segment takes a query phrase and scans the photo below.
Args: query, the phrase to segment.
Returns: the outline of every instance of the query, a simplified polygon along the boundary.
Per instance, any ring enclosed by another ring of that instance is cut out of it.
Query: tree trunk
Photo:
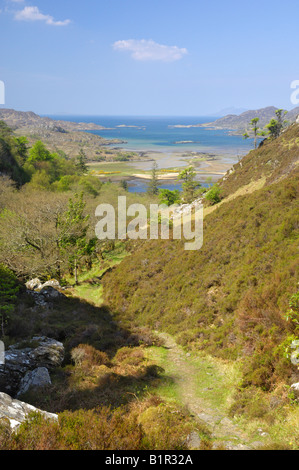
[[[75,260],[75,285],[78,285],[78,273],[77,260]]]

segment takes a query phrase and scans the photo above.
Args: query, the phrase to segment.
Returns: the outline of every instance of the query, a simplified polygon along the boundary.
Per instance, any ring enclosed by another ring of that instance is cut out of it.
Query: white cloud
[[[46,15],[40,12],[38,7],[34,6],[26,6],[24,9],[15,13],[15,19],[19,21],[44,21],[46,24],[56,26],[65,26],[67,25],[72,21],[68,19],[63,21],[55,21],[53,17],[50,15]]]
[[[139,61],[157,61],[172,62],[180,59],[188,53],[187,49],[174,46],[170,46],[159,44],[151,40],[137,40],[131,39],[129,40],[121,40],[114,43],[113,47],[115,50],[132,52],[131,53],[132,58]]]

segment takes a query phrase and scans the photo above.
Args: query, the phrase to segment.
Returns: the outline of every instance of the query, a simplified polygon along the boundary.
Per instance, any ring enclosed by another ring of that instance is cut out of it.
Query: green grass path
[[[238,425],[236,421],[228,417],[228,410],[232,400],[232,396],[240,378],[240,374],[236,365],[225,363],[205,355],[191,354],[186,353],[175,341],[171,336],[163,333],[158,333],[164,344],[163,348],[153,347],[148,350],[148,357],[164,369],[164,382],[154,392],[169,400],[175,400],[186,407],[196,420],[206,425],[212,433],[212,437],[216,444],[223,445],[228,449],[237,450],[245,450],[253,448],[248,437]]]

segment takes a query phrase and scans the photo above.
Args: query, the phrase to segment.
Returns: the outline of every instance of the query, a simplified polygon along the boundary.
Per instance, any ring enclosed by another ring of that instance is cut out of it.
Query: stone
[[[50,309],[54,307],[53,302],[60,299],[66,296],[58,290],[57,291],[58,285],[56,289],[50,285],[45,285],[45,284],[40,286],[38,290],[27,290],[27,293],[32,296],[36,305],[35,310],[41,307],[41,308]],[[57,281],[53,281],[54,284]],[[51,283],[52,281],[47,281]]]
[[[187,438],[187,441],[188,449],[193,450],[200,450],[201,444],[202,441],[197,432],[193,431]]]
[[[55,280],[57,279],[52,279],[44,283],[41,282],[39,278],[36,278],[29,281],[25,284],[27,289],[33,291],[39,291],[44,288],[49,287],[51,287],[57,289],[61,288],[59,281]]]
[[[62,364],[64,357],[64,347],[62,343],[56,340],[50,338],[44,337],[33,337],[32,340],[39,343],[38,347],[29,352],[29,358],[37,364],[51,369],[52,368],[58,367]]]
[[[58,421],[58,416],[55,414],[49,413],[38,409],[26,403],[16,400],[12,399],[9,395],[0,392],[0,422],[7,422],[10,426],[11,429],[15,431],[20,425],[24,421],[25,421],[29,414],[34,412],[42,414],[45,418]]]
[[[21,381],[20,386],[19,393],[18,391],[17,397],[18,397],[26,393],[32,389],[41,388],[52,384],[48,369],[44,367],[39,367],[32,371],[28,371]]]
[[[43,295],[38,292],[29,290],[27,291],[30,296],[33,297],[36,307],[34,307],[35,309],[38,308],[42,307],[43,308],[49,308],[50,306],[49,302],[47,301]]]
[[[229,442],[226,445],[226,449],[232,451],[248,451],[252,450],[252,448],[246,445],[242,444],[236,444]]]
[[[45,288],[46,287],[51,287],[57,289],[61,288],[59,281],[58,281],[54,279],[53,279],[51,280],[50,280],[44,283],[41,287],[41,289]]]
[[[44,367],[50,370],[60,366],[64,359],[64,347],[62,343],[51,338],[35,336],[28,343],[28,347],[22,347],[22,342],[9,347],[5,354],[5,364],[0,366],[0,391],[7,393],[12,396],[14,396],[18,393],[22,379],[28,371],[32,371],[35,369]]]
[[[33,291],[42,287],[42,282],[37,278],[36,278],[29,281],[25,284],[27,289]]]
[[[39,295],[43,295],[46,300],[53,300],[58,299],[64,297],[64,295],[53,287],[49,286],[45,287],[42,287],[39,293]]]

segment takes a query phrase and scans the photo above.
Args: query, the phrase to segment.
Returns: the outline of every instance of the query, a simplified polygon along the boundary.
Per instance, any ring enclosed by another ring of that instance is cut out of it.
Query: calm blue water
[[[134,193],[144,193],[146,192],[148,188],[148,183],[143,180],[136,180],[129,182],[128,187],[129,192]],[[159,189],[167,189],[173,191],[173,190],[177,190],[182,191],[182,186],[180,182],[176,184],[172,182],[161,182],[160,186],[159,184]],[[209,184],[202,182],[201,181],[201,186],[207,188],[209,187]]]
[[[230,136],[226,130],[209,130],[205,128],[174,128],[171,126],[180,125],[195,125],[213,121],[217,118],[205,117],[156,117],[88,116],[67,116],[48,116],[54,119],[71,121],[76,122],[92,122],[107,128],[102,130],[91,132],[106,138],[125,140],[126,144],[113,145],[113,147],[120,147],[128,150],[143,151],[173,152],[192,151],[240,155],[248,152],[252,147],[252,142],[249,140],[245,141],[241,136]],[[133,127],[118,127],[120,126],[135,126]]]
[[[178,125],[187,126],[211,122],[217,118],[207,117],[134,117],[112,116],[65,116],[48,116],[56,120],[63,120],[75,122],[91,122],[103,126],[104,130],[89,131],[95,134],[108,139],[119,139],[127,143],[113,144],[113,148],[119,148],[130,151],[145,152],[159,152],[158,167],[163,168],[179,167],[187,165],[179,153],[198,152],[222,155],[221,161],[232,165],[238,161],[238,156],[245,155],[253,146],[251,140],[245,140],[240,136],[229,135],[229,131],[194,127],[173,127]],[[129,192],[144,192],[148,189],[146,181],[137,179],[129,182]],[[170,181],[166,181],[161,184],[161,188],[181,190],[181,185]],[[141,169],[148,170],[152,167],[152,161],[134,163],[134,167]]]
[[[146,181],[142,180],[136,180],[138,179],[131,181],[128,183],[128,188],[129,192],[134,193],[144,193],[146,192],[148,188],[148,184]],[[167,189],[173,191],[173,190],[177,190],[181,191],[182,190],[182,186],[180,183],[176,184],[172,182],[163,182],[159,185],[159,189]]]

